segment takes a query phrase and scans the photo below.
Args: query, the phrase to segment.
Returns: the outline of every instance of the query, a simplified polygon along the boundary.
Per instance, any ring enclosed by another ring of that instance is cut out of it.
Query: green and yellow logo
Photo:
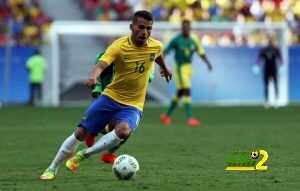
[[[151,61],[152,63],[155,59],[155,54],[153,53],[152,52],[149,56],[150,63]]]
[[[269,157],[267,151],[263,150],[254,150],[251,152],[236,151],[230,154],[227,160],[227,165],[225,169],[225,170],[230,171],[264,171],[268,169],[268,167],[266,163]]]

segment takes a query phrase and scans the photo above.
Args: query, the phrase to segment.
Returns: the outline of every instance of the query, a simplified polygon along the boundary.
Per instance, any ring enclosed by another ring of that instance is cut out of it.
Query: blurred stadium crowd
[[[155,20],[166,21],[178,23],[183,17],[194,21],[222,22],[233,21],[241,23],[261,21],[269,23],[281,21],[286,21],[289,25],[292,36],[289,43],[296,44],[300,42],[300,0],[200,0],[127,0],[81,0],[76,1],[80,6],[85,14],[87,20],[99,20],[104,21],[125,20],[129,20],[133,12],[139,9],[147,9],[152,11]],[[8,38],[12,38],[16,44],[25,44],[37,45],[41,43],[42,34],[46,32],[52,20],[41,7],[38,0],[0,0],[0,45],[6,44]],[[247,44],[250,45],[264,44],[266,40],[265,31],[253,31],[242,36],[237,37],[234,31],[219,32],[200,34],[204,45],[234,46]],[[11,24],[11,37],[7,35],[10,22]]]
[[[47,31],[52,20],[52,19],[48,17],[41,7],[38,0],[32,0],[28,1],[24,0],[1,0],[0,3],[0,45],[5,45],[9,39],[13,40],[14,44],[23,45],[39,45],[41,42],[43,32],[44,33]]]
[[[128,20],[132,12],[138,9],[147,9],[152,11],[153,15],[156,20],[178,23],[183,17],[195,21],[218,22],[224,22],[231,21],[241,23],[260,21],[270,23],[275,22],[286,21],[290,28],[291,36],[290,43],[295,44],[300,43],[300,1],[296,0],[200,0],[166,0],[162,1],[158,0],[146,0],[142,1],[134,0],[115,0],[111,1],[101,0],[81,0],[81,4],[85,11],[88,19],[97,20]],[[255,45],[266,44],[266,31],[251,31],[251,33],[247,33],[242,36],[235,34],[231,31],[225,31],[220,33],[209,33],[201,34],[203,45],[237,46],[235,45]]]

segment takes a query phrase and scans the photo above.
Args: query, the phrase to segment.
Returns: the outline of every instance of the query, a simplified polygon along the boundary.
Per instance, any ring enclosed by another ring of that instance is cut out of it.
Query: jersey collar
[[[128,41],[129,45],[131,45],[137,47],[132,41],[131,36],[128,36]],[[150,38],[150,36],[147,41],[146,40],[146,44],[142,47],[148,46]]]

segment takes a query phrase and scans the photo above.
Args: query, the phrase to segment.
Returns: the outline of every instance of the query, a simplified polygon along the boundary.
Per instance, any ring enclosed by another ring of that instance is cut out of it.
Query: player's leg
[[[86,136],[84,141],[86,146],[89,147],[90,147],[95,144],[96,140],[96,136],[98,136],[93,134],[88,133]]]
[[[182,97],[183,95],[183,90],[182,92],[183,84],[183,78],[181,70],[181,67],[176,67],[175,70],[174,76],[177,90],[176,95],[177,96],[174,96],[168,108],[166,113],[162,114],[160,117],[161,122],[165,125],[170,125],[171,123],[171,116],[174,111],[178,105],[178,103]]]
[[[94,154],[105,151],[117,146],[125,139],[127,139],[127,138],[131,132],[131,130],[126,122],[121,122],[116,125],[114,130],[101,137],[92,147],[88,148],[83,151],[83,155],[86,157],[88,157]]]
[[[264,104],[266,108],[267,107],[269,106],[269,93],[268,89],[269,83],[269,73],[267,69],[265,69],[263,76],[264,93],[264,102],[265,100]]]
[[[65,140],[60,147],[58,151],[53,160],[49,166],[40,177],[40,179],[45,180],[50,180],[54,179],[57,173],[58,169],[63,162],[68,158],[72,156],[72,155],[76,150],[79,144],[82,140],[84,140],[86,133],[87,133],[85,129],[81,128],[77,128],[74,133],[73,133],[67,138]]]
[[[32,94],[33,92],[32,99],[32,103],[33,105],[37,105],[38,97],[38,84],[37,83],[33,83],[33,90]]]
[[[277,101],[279,95],[278,84],[278,80],[277,71],[275,68],[273,72],[272,70],[272,78],[274,82],[275,93],[275,97]]]
[[[172,101],[169,108],[168,109],[166,114],[167,116],[171,116],[176,107],[177,107],[178,103],[182,97],[183,95],[183,89],[179,89],[178,91],[177,89],[176,95],[172,100]]]
[[[113,164],[113,163],[117,157],[117,155],[115,153],[120,147],[122,145],[125,143],[127,139],[124,139],[120,144],[100,154],[100,160],[105,163],[109,164]],[[105,127],[101,133],[103,134],[103,135],[108,133],[112,131],[113,130],[115,125],[111,123],[109,124]]]
[[[193,116],[192,112],[191,95],[191,89],[189,88],[185,89],[184,88],[183,103],[186,115],[187,121],[186,119],[186,124],[190,126],[197,126],[201,124],[200,120],[199,120],[194,117]]]
[[[35,104],[34,103],[34,83],[30,83],[30,96],[28,104],[31,105]]]
[[[41,179],[46,180],[50,180],[54,178],[58,169],[60,165],[76,151],[77,147],[81,141],[85,140],[87,133],[93,134],[97,134],[99,131],[99,127],[101,127],[108,123],[108,119],[110,118],[110,114],[108,111],[109,109],[105,103],[106,100],[103,98],[99,98],[90,105],[80,123],[74,133],[67,138],[60,147],[56,155],[50,165],[40,177]]]
[[[187,89],[183,89],[183,103],[186,115],[187,120],[188,119],[192,117],[191,99],[190,93],[190,91],[191,93],[190,88],[185,88]]]
[[[114,130],[113,130],[102,137],[96,143],[93,147],[86,149],[85,154],[87,156],[89,156],[95,153],[101,152],[107,150],[113,149],[129,137],[130,133],[138,126],[142,113],[137,109],[130,106],[126,106],[118,104],[119,105],[121,109],[113,115],[112,119],[111,119],[114,125]],[[108,135],[111,135],[112,142],[111,146],[107,146],[110,144],[106,143],[105,142],[103,138]]]
[[[100,154],[100,160],[105,163],[112,164],[117,157],[117,155],[115,153],[116,151],[120,146],[122,144],[126,141],[125,140],[121,142],[120,145],[118,145],[107,151]],[[85,139],[85,143],[87,147],[90,147],[94,145],[96,141],[96,136],[98,135],[88,133]],[[105,126],[106,127],[102,129],[100,133],[103,135],[107,134],[108,133],[113,130],[113,129],[112,125],[109,125],[109,124]]]
[[[100,157],[101,161],[102,161],[109,164],[113,164],[113,163],[117,157],[118,156],[114,153],[121,147],[119,146],[123,145],[128,139],[128,138],[121,141],[123,142],[120,142],[120,144],[114,147],[113,147],[105,152],[104,151],[101,155],[101,159]]]
[[[123,140],[120,144],[100,154],[100,160],[105,163],[112,164],[117,157],[118,156],[114,153],[119,149],[120,146],[126,142],[126,140]],[[88,133],[85,138],[85,140],[84,140],[87,147],[90,147],[94,145],[95,144],[97,135],[89,133]],[[114,126],[109,124],[104,127],[106,128],[100,128],[102,129],[100,133],[103,135],[104,135],[112,131]]]
[[[177,91],[176,96],[173,98],[171,103],[169,107],[168,108],[167,112],[161,115],[160,118],[161,122],[165,125],[170,125],[171,123],[171,116],[174,111],[176,108],[178,104],[178,103],[182,97],[183,95],[183,91],[184,90],[180,89],[178,90]]]
[[[39,105],[41,103],[42,95],[42,85],[43,84],[39,83],[37,85],[37,99]]]
[[[66,165],[68,169],[72,171],[76,171],[81,161],[89,157],[94,154],[102,152],[110,149],[120,144],[123,140],[124,139],[129,136],[130,132],[132,132],[128,130],[130,129],[126,123],[119,123],[121,124],[117,124],[114,130],[106,134],[99,139],[93,146],[86,149],[84,149],[76,153],[77,154],[67,161]]]
[[[116,130],[112,130],[114,131],[108,133],[103,136],[92,146],[86,149],[81,150],[76,153],[73,157],[66,162],[66,167],[73,172],[76,171],[81,161],[85,159],[94,154],[99,153],[103,151],[107,150],[119,144],[123,139],[118,136]]]
[[[138,125],[142,114],[138,109],[129,106],[125,106],[117,103],[113,101],[114,107],[116,108],[117,112],[113,115],[111,119],[115,125],[114,130],[108,133],[103,136],[91,147],[80,151],[76,153],[76,155],[67,161],[67,167],[71,170],[76,170],[79,164],[82,160],[87,158],[92,155],[101,152],[106,151],[115,147],[119,145],[122,141],[127,139],[131,133]],[[72,169],[71,167],[77,167]]]
[[[183,95],[183,102],[184,108],[186,115],[186,124],[190,126],[196,126],[200,125],[200,121],[197,119],[193,117],[192,112],[191,92],[191,87],[192,69],[192,65],[190,64],[186,64],[181,67],[182,85]]]

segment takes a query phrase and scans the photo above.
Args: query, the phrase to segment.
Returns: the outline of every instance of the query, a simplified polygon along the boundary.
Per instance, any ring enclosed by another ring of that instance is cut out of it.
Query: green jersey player
[[[177,93],[173,99],[166,113],[161,115],[161,122],[166,125],[171,125],[171,117],[170,117],[177,105],[179,100],[182,99],[186,113],[187,120],[186,123],[191,126],[197,126],[201,122],[192,116],[191,105],[191,88],[192,66],[192,57],[194,53],[197,53],[207,66],[209,70],[212,70],[212,66],[207,58],[204,50],[200,43],[200,41],[197,37],[190,34],[191,28],[191,24],[189,20],[183,20],[181,28],[181,34],[180,34],[173,38],[169,44],[164,51],[164,54],[168,54],[169,52],[174,51],[175,55],[175,72],[174,70]]]

